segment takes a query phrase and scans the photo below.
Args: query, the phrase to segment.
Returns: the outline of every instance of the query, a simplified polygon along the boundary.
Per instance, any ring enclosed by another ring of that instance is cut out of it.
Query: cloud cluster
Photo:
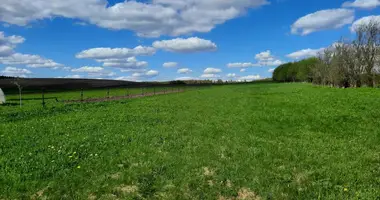
[[[353,1],[348,1],[344,3],[343,3],[342,7],[350,7],[364,9],[372,9],[377,7],[380,6],[380,1],[378,0],[357,0]]]
[[[215,0],[155,0],[143,2],[139,1],[131,1],[127,0],[111,5],[105,0],[48,0],[50,1],[42,0],[2,0],[0,7],[0,21],[12,24],[23,26],[27,25],[34,21],[59,17],[78,19],[104,28],[118,30],[125,29],[135,31],[139,36],[150,37],[157,37],[161,35],[168,35],[175,36],[198,32],[209,32],[216,26],[244,14],[248,9],[260,7],[270,3],[266,0],[231,0],[227,1]]]
[[[220,76],[220,72],[221,74],[222,70],[217,68],[206,68],[201,76],[201,78],[213,79],[221,77]]]
[[[354,20],[354,11],[349,9],[344,9],[340,8],[338,9],[330,9],[318,11],[314,13],[309,14],[298,19],[291,27],[291,33],[294,34],[307,35],[314,32],[318,31],[323,30],[335,29],[343,27],[344,25],[351,24]]]
[[[153,47],[167,51],[171,52],[188,53],[201,52],[210,51],[214,51],[217,49],[217,45],[211,41],[209,40],[202,39],[197,37],[192,37],[186,39],[182,38],[178,38],[170,40],[155,41],[153,44]]]
[[[98,78],[105,77],[112,77],[116,75],[116,73],[109,71],[108,71],[101,67],[96,67],[84,66],[82,67],[77,69],[73,69],[70,71],[77,73],[87,73],[87,76],[92,77]]]
[[[15,52],[14,49],[15,49],[17,45],[24,43],[25,39],[24,37],[14,35],[10,36],[5,36],[4,32],[0,32],[0,64],[9,65],[21,65],[26,66],[32,68],[48,68],[57,69],[65,67],[61,64],[54,61],[53,60],[44,58],[38,55],[24,54]]]
[[[126,58],[138,56],[150,56],[155,54],[156,53],[156,49],[151,47],[138,46],[132,49],[126,48],[94,48],[82,51],[76,55],[76,58],[82,59],[86,58],[87,59],[93,59],[101,61],[108,59]]]
[[[270,50],[266,50],[268,51],[261,52],[255,55],[256,63],[248,62],[243,62],[245,63],[240,62],[234,63],[229,63],[228,62],[227,67],[232,68],[247,68],[252,67],[271,66],[277,66],[283,64],[284,62],[278,59],[276,59],[274,55],[273,56]],[[241,69],[241,72],[243,72],[246,70]]]
[[[287,55],[287,57],[295,60],[307,58],[312,57],[318,56],[317,55],[325,50],[325,48],[316,49],[312,49],[308,48],[309,49],[305,49],[294,52]]]
[[[178,63],[176,62],[167,62],[163,64],[163,67],[168,68],[173,68],[178,67]]]
[[[23,78],[28,77],[26,76],[33,73],[30,70],[26,69],[19,68],[13,67],[6,67],[2,72],[1,70],[1,74],[5,76],[18,77],[25,77]]]
[[[4,32],[0,32],[0,57],[4,57],[12,55],[14,53],[14,49],[16,46],[17,45],[22,43],[26,40],[22,37],[13,35],[8,37],[6,36],[5,36]]]
[[[191,69],[187,68],[180,68],[182,69],[178,69],[177,73],[182,74],[189,74],[193,72]]]

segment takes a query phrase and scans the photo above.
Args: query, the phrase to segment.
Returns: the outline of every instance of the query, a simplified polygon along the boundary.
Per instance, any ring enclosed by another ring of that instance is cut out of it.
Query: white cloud
[[[202,73],[201,78],[206,78],[211,79],[218,78],[221,76],[217,74],[203,74]]]
[[[222,72],[222,70],[217,68],[207,68],[204,70],[204,74],[217,74]]]
[[[270,50],[266,50],[268,51],[265,51],[255,55],[255,59],[259,61],[270,61],[274,60],[274,59],[273,55],[272,55]]]
[[[170,40],[155,41],[152,46],[158,49],[161,49],[172,52],[189,53],[199,52],[210,51],[214,51],[217,49],[217,45],[211,41],[198,38],[199,37],[193,37],[185,39],[181,38],[178,38]]]
[[[344,25],[351,24],[354,19],[354,11],[347,9],[329,9],[327,10],[323,10],[312,13],[300,18],[291,26],[291,30],[292,34],[296,34],[307,35],[311,33],[323,30],[336,29],[343,27]]]
[[[248,62],[246,63],[229,63],[226,65],[230,68],[243,68],[254,67],[258,67],[261,65],[257,63],[256,64]]]
[[[357,0],[353,1],[348,1],[342,4],[344,5],[341,6],[345,7],[349,7],[365,9],[372,9],[377,7],[380,6],[380,0]]]
[[[380,15],[376,16],[369,16],[361,18],[355,21],[350,28],[351,31],[354,32],[355,32],[358,27],[362,25],[366,25],[370,23],[371,22],[373,22],[380,23]]]
[[[180,80],[184,81],[189,80],[199,80],[199,78],[191,77],[180,77],[175,79],[176,80]]]
[[[137,78],[150,78],[155,77],[159,75],[159,72],[155,70],[149,70],[149,71],[142,73],[134,73],[133,72],[132,77]]]
[[[177,73],[182,74],[188,74],[193,72],[191,69],[187,68],[182,68],[183,69],[179,69],[177,72]]]
[[[275,58],[276,57],[272,55],[270,50],[268,50],[263,52],[262,52],[255,55],[255,59],[257,60],[257,63],[246,62],[244,63],[239,62],[237,63],[230,63],[226,65],[230,68],[245,68],[252,67],[271,66],[277,66],[283,64],[284,62],[280,60]],[[242,72],[246,71],[244,70],[245,71],[240,71]]]
[[[244,76],[239,78],[239,81],[246,81],[244,80],[248,81],[259,80],[264,79],[259,75],[247,75],[249,76]]]
[[[275,68],[272,68],[268,70],[269,73],[273,73],[275,70]]]
[[[95,59],[99,60],[110,59],[120,58],[125,59],[130,57],[139,56],[150,56],[154,54],[155,54],[156,50],[155,49],[151,47],[138,46],[133,49],[125,48],[94,48],[82,51],[75,56],[80,59],[86,58],[89,59]]]
[[[163,67],[168,68],[173,68],[178,67],[178,63],[176,62],[167,62],[163,64]]]
[[[229,78],[234,78],[238,76],[234,73],[230,73],[226,76]]]
[[[75,79],[79,79],[83,77],[80,75],[69,75],[62,78]]]
[[[0,32],[0,57],[4,57],[12,55],[14,52],[14,48],[19,44],[23,43],[26,40],[23,37],[14,35],[10,36],[5,36],[4,32]]]
[[[74,72],[87,73],[98,73],[104,71],[104,68],[100,67],[93,67],[85,66],[77,69],[73,69],[70,71]]]
[[[318,55],[318,53],[323,52],[325,48],[316,49],[312,49],[308,48],[309,49],[305,49],[297,51],[287,55],[288,58],[295,59],[302,59],[312,57],[314,57]]]
[[[38,55],[23,54],[19,53],[15,53],[11,55],[6,57],[0,57],[0,64],[11,65],[26,65],[27,67],[36,68],[48,68],[57,69],[61,67],[63,67],[63,65],[54,61],[53,60],[44,58]]]
[[[206,0],[157,0],[141,2],[142,1],[125,1],[110,5],[107,0],[48,0],[50,1],[42,0],[2,0],[0,7],[0,20],[6,23],[24,26],[38,20],[49,19],[56,17],[62,17],[75,19],[109,29],[119,30],[124,29],[135,31],[140,36],[153,37],[157,37],[161,35],[170,35],[175,36],[197,32],[209,32],[216,26],[230,20],[240,16],[245,13],[248,9],[260,7],[270,3],[266,0]]]
[[[27,77],[28,74],[32,74],[32,72],[30,70],[26,69],[19,68],[13,67],[6,67],[2,72],[1,70],[1,74],[5,76],[20,77]]]
[[[247,70],[245,69],[241,69],[240,72],[245,72]]]
[[[116,73],[109,71],[108,71],[101,67],[96,67],[84,66],[83,67],[76,69],[74,69],[70,70],[73,72],[80,73],[87,73],[89,77],[98,77],[96,78],[105,77],[112,77],[116,75]]]

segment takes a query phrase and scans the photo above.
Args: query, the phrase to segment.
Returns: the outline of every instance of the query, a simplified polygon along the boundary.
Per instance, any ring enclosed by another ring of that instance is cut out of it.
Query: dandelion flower
[[[80,169],[81,167],[82,166],[77,166],[77,169]]]
[[[347,192],[348,190],[348,188],[344,188],[344,191]]]

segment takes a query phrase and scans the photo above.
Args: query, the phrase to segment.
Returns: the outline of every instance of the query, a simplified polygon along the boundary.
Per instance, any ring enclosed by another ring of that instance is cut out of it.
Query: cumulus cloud
[[[245,69],[241,69],[240,72],[245,72],[247,70]]]
[[[272,54],[270,50],[266,50],[268,51],[261,52],[255,55],[255,59],[258,61],[256,63],[248,62],[241,63],[241,62],[233,63],[229,63],[228,62],[227,67],[232,68],[245,68],[252,67],[271,66],[277,66],[283,64],[284,62],[278,59],[273,55]],[[244,70],[240,72],[244,72],[246,70]]]
[[[353,32],[357,31],[355,30],[362,25],[366,25],[372,22],[379,23],[380,23],[380,15],[376,16],[369,16],[361,18],[355,21],[350,28],[351,31]]]
[[[308,48],[309,49],[305,49],[294,52],[287,55],[288,58],[295,59],[302,59],[311,57],[315,57],[319,54],[317,53],[323,52],[325,48],[316,49],[312,49]]]
[[[228,78],[234,78],[238,76],[234,73],[230,73],[228,74],[227,75]]]
[[[148,62],[144,61],[140,61],[136,59],[136,56],[150,56],[156,54],[156,49],[152,47],[138,46],[132,49],[126,48],[94,48],[82,51],[76,55],[77,58],[82,59],[93,59],[98,62],[103,63],[103,67],[111,67],[124,69],[129,70],[134,70],[144,68],[148,66]]]
[[[6,37],[4,32],[0,32],[0,57],[4,57],[12,55],[14,53],[14,49],[16,46],[17,45],[22,43],[26,40],[23,37],[14,35]]]
[[[109,71],[108,71],[101,67],[96,67],[84,66],[82,67],[77,69],[73,69],[71,70],[72,72],[81,73],[88,73],[86,74],[90,77],[99,77],[97,78],[104,77],[112,77],[116,75],[116,73]]]
[[[247,75],[249,76],[244,76],[239,78],[238,80],[241,81],[251,81],[264,79],[259,75]]]
[[[211,79],[218,78],[221,76],[217,74],[203,74],[202,73],[201,78],[206,78]]]
[[[168,68],[173,68],[178,67],[178,63],[176,62],[167,62],[163,64],[163,67]]]
[[[204,70],[204,74],[217,74],[222,72],[222,70],[217,68],[207,68]]]
[[[343,3],[342,7],[350,7],[364,9],[372,9],[377,7],[380,6],[380,0],[357,0],[353,1],[348,1]]]
[[[151,70],[147,71],[143,73],[134,73],[133,72],[132,77],[137,78],[151,78],[155,77],[159,75],[159,72],[155,70]]]
[[[54,61],[53,60],[44,58],[38,55],[23,54],[19,53],[15,53],[6,57],[0,57],[0,64],[11,65],[26,65],[27,67],[36,68],[48,68],[57,69],[61,67],[63,67],[63,65]]]
[[[275,70],[275,68],[272,68],[268,70],[269,73],[273,73]]]
[[[174,52],[187,53],[201,52],[208,51],[214,51],[217,49],[217,45],[211,41],[202,39],[197,37],[193,37],[185,39],[183,38],[178,38],[170,40],[155,41],[152,46],[158,49],[162,49],[166,51]]]
[[[296,34],[307,35],[311,33],[323,30],[336,29],[343,27],[344,25],[351,24],[354,20],[354,11],[347,9],[329,9],[327,10],[323,10],[312,13],[298,19],[291,27],[291,33]]]
[[[107,0],[48,0],[50,1],[42,0],[2,0],[0,7],[0,21],[10,24],[14,24],[24,26],[36,21],[46,19],[52,19],[55,17],[62,17],[76,19],[105,28],[117,30],[125,29],[135,31],[139,36],[150,37],[157,37],[161,35],[170,35],[175,36],[197,32],[209,32],[216,26],[230,20],[240,16],[245,13],[248,9],[260,7],[270,3],[266,0],[231,0],[227,1],[213,0],[188,0],[176,1],[172,0],[132,1],[125,1],[110,5]]]
[[[226,65],[230,68],[244,68],[253,67],[257,67],[261,65],[257,63],[254,63],[256,64],[249,62],[245,62],[247,63],[229,63]]]
[[[199,80],[199,78],[191,77],[180,77],[175,79],[176,80],[180,80],[184,81],[189,80]]]
[[[182,74],[188,74],[193,72],[191,69],[187,68],[182,68],[178,70],[177,73]]]
[[[67,75],[69,76],[62,77],[58,77],[58,78],[62,78],[75,79],[79,79],[83,77],[80,75]]]
[[[155,49],[151,47],[138,46],[132,49],[126,48],[94,48],[82,51],[76,55],[76,58],[83,59],[85,58],[90,59],[104,60],[104,59],[125,58],[133,57],[138,56],[150,56],[154,54],[155,54],[156,50]]]
[[[6,67],[2,72],[1,70],[1,74],[5,76],[18,77],[28,77],[26,76],[33,73],[30,70],[21,68],[11,67]]]

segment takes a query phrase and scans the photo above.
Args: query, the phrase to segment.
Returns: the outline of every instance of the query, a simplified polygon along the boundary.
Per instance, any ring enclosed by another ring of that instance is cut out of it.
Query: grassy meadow
[[[0,106],[0,199],[221,199],[380,199],[380,90],[371,88],[343,89],[318,87],[307,84],[284,84],[266,83],[256,84],[217,86],[180,93],[109,102],[68,104],[49,102],[44,110],[40,101],[26,101],[23,108],[13,105]],[[60,93],[67,99],[79,99],[79,92]],[[105,95],[106,91],[98,90],[93,95]]]

